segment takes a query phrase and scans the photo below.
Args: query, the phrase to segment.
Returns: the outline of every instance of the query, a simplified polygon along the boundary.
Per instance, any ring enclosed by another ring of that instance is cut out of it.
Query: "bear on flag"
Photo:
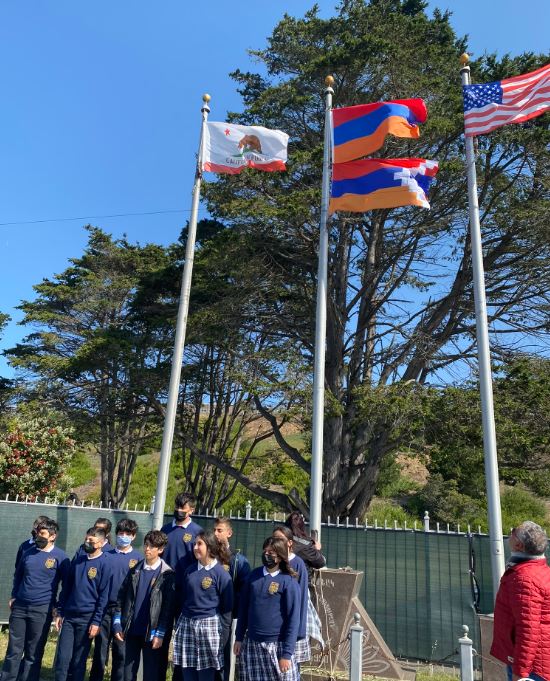
[[[218,122],[209,122],[205,125],[201,161],[201,167],[203,171],[234,174],[240,173],[244,168],[250,167],[265,171],[284,171],[286,167],[288,140],[289,136],[282,131],[269,129],[259,126],[247,126]]]

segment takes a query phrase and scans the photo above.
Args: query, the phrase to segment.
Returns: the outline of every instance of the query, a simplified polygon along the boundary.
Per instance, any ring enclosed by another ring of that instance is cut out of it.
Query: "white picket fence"
[[[366,517],[364,523],[358,518],[333,518],[329,516],[322,526],[360,529],[369,530],[386,530],[424,532],[465,535],[474,533],[480,535],[486,535],[481,530],[480,526],[473,528],[467,523],[459,523],[453,528],[450,524],[432,523],[427,510],[421,523],[415,520],[411,527],[406,520],[402,525],[396,520],[379,519]],[[23,503],[27,505],[49,505],[67,508],[121,511],[149,514],[154,514],[155,500],[154,496],[149,505],[143,504],[140,508],[136,503],[132,508],[128,503],[121,507],[106,506],[99,502],[80,500],[46,496],[42,498],[16,495],[13,499],[6,495],[3,501],[10,503]],[[250,500],[246,505],[244,511],[231,509],[198,507],[194,515],[198,517],[211,518],[226,516],[232,519],[281,523],[285,521],[287,514],[282,512],[254,512]]]

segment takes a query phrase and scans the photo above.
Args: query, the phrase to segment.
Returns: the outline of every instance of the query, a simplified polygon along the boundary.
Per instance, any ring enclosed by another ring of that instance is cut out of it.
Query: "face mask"
[[[175,509],[174,512],[174,517],[176,521],[185,521],[189,515],[188,512],[180,511],[179,509]]]
[[[49,541],[48,538],[41,536],[36,536],[35,539],[35,544],[37,548],[37,549],[41,550],[45,548],[48,544]]]
[[[132,542],[132,537],[127,535],[117,535],[116,538],[116,545],[119,547],[124,548],[130,546]]]
[[[268,569],[275,567],[277,564],[277,559],[273,556],[270,554],[262,553],[261,559],[264,566]]]
[[[96,551],[96,547],[92,544],[86,542],[86,543],[83,544],[83,548],[86,553],[89,554],[93,553]]]

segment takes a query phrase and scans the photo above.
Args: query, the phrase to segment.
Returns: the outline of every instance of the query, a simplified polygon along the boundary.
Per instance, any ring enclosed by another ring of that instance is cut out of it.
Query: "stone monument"
[[[415,671],[404,669],[395,658],[363,606],[358,596],[364,572],[349,570],[324,569],[315,572],[313,583],[316,595],[316,608],[320,617],[325,645],[324,651],[318,642],[312,640],[312,661],[302,665],[302,679],[309,681],[331,681],[334,677],[348,678],[350,654],[350,646],[348,638],[349,629],[353,622],[355,613],[359,613],[362,627],[364,628],[363,647],[363,674],[404,681],[414,681]]]

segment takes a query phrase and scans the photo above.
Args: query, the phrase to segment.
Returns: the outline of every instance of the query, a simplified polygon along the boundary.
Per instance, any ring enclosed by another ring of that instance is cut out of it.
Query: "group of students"
[[[161,529],[148,532],[144,537],[143,555],[132,546],[139,528],[133,520],[123,519],[116,525],[114,546],[110,544],[111,522],[99,517],[72,559],[54,545],[60,528],[54,520],[41,516],[35,520],[31,538],[21,545],[17,554],[10,609],[9,640],[1,681],[38,681],[47,636],[52,620],[59,634],[54,665],[54,681],[83,681],[92,642],[94,649],[89,681],[102,681],[110,650],[113,681],[136,681],[141,659],[145,681],[166,681],[170,640],[173,644],[173,681],[227,681],[235,657],[240,681],[297,681],[300,677],[299,664],[310,659],[310,635],[321,640],[319,622],[308,587],[312,570],[326,564],[319,545],[307,536],[302,516],[295,512],[262,543],[261,566],[252,570],[246,556],[231,547],[232,526],[229,518],[217,518],[213,530],[204,530],[191,519],[196,502],[192,494],[182,493],[175,498],[173,521]]]

